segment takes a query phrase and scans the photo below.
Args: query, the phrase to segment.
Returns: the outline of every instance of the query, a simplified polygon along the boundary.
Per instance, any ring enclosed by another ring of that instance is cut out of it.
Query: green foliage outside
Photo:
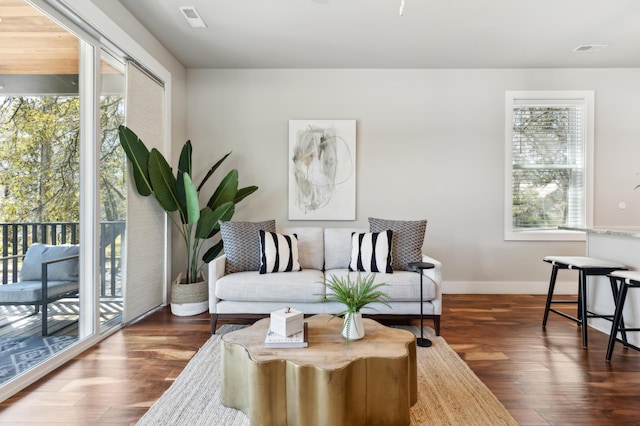
[[[0,96],[0,223],[79,223],[80,157],[80,102],[78,96]],[[126,161],[118,140],[118,125],[124,122],[124,99],[120,96],[105,96],[101,98],[100,119],[100,167],[99,180],[101,207],[101,221],[124,221],[126,212],[126,187],[125,172]],[[9,242],[9,247],[4,247],[0,240],[0,251],[12,252],[11,244],[14,237],[21,244],[22,234],[14,236],[10,227],[7,235],[3,235]],[[67,241],[71,237],[67,228]],[[62,235],[56,235],[59,242]],[[113,248],[107,246],[108,252]]]
[[[103,96],[101,100],[100,116],[101,134],[100,165],[100,179],[101,221],[124,221],[126,217],[126,161],[124,153],[120,145],[118,131],[118,127],[125,122],[124,109],[124,99],[119,96]]]
[[[79,104],[76,97],[58,96],[56,97],[8,97],[3,99],[0,118],[0,168],[1,172],[0,184],[4,193],[0,214],[0,221],[7,222],[78,221],[78,212],[79,160],[78,162]]]
[[[79,143],[79,98],[75,96],[9,96],[0,98],[0,206],[0,222],[79,222]],[[100,114],[101,128],[100,170],[101,220],[124,220],[126,209],[125,198],[126,194],[125,161],[118,139],[118,125],[124,121],[124,103],[120,96],[107,96],[102,98]]]
[[[513,135],[512,214],[513,226],[517,229],[546,229],[568,224],[570,190],[572,186],[580,185],[582,181],[582,168],[578,165],[580,158],[571,158],[576,149],[574,144],[581,142],[571,140],[571,126],[577,125],[571,122],[571,111],[565,107],[539,106],[523,106],[514,109]]]

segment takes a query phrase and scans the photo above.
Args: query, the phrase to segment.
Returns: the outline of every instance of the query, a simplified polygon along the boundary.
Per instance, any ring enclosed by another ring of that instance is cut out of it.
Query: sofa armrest
[[[219,302],[215,295],[215,289],[217,280],[225,275],[226,255],[222,255],[209,262],[208,267],[208,283],[209,305],[209,313],[217,313],[217,309],[216,304]]]
[[[436,293],[435,298],[431,301],[434,306],[434,314],[441,315],[442,307],[442,263],[435,259],[423,254],[422,257],[422,262],[425,262],[434,264],[434,269],[427,269],[423,270],[423,275],[433,281],[435,285]]]

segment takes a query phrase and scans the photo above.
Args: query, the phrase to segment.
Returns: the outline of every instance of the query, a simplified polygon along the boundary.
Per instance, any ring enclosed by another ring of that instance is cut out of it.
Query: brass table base
[[[409,425],[410,421],[409,409],[417,400],[416,336],[407,331],[385,327],[370,319],[365,320],[365,338],[347,345],[341,335],[342,321],[327,315],[309,317],[309,348],[265,349],[263,343],[270,319],[260,320],[253,326],[223,335],[223,370],[222,405],[240,410],[249,416],[252,425],[315,425],[378,424]]]

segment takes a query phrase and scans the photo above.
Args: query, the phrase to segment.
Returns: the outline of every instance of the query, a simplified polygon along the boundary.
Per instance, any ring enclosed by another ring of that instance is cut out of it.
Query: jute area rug
[[[432,340],[433,346],[429,348],[417,348],[418,380],[418,401],[411,409],[411,425],[492,425],[517,425],[517,423],[504,407],[447,343],[442,337],[436,337],[432,328],[425,328],[425,335]],[[171,386],[137,423],[141,426],[150,425],[219,425],[232,426],[249,425],[249,418],[240,411],[225,407],[220,403],[221,393],[220,385],[221,381],[220,361],[221,335],[238,327],[225,325],[203,345]],[[419,335],[418,327],[403,327]]]

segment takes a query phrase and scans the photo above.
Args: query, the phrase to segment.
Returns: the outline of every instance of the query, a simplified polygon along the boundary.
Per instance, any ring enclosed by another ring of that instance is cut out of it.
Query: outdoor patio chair
[[[28,249],[25,254],[4,257],[0,257],[0,261],[7,259],[24,258],[18,277],[18,282],[0,285],[0,305],[34,305],[36,314],[42,309],[42,336],[48,336],[48,304],[60,299],[77,295],[79,290],[78,280],[79,272],[79,245],[48,245],[34,242]]]

